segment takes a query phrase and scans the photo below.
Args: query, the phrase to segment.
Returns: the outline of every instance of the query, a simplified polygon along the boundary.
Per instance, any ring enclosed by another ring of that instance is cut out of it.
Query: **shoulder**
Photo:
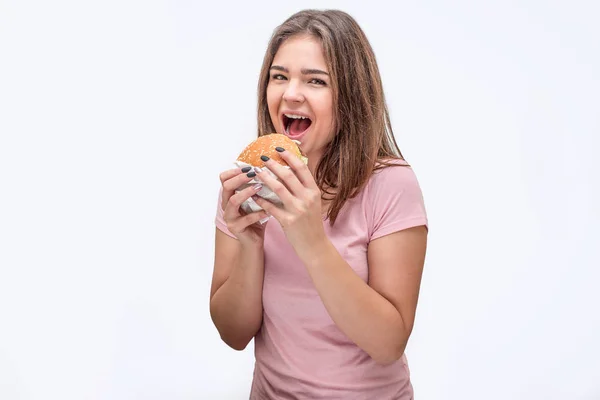
[[[366,188],[364,202],[370,229],[370,235],[372,239],[400,230],[417,225],[427,225],[427,213],[421,188],[413,169],[405,160],[388,160],[378,164],[377,168],[373,173]]]
[[[419,187],[419,183],[416,175],[411,165],[403,159],[391,159],[378,161],[367,185],[370,192],[381,190],[388,191],[392,190],[396,192],[399,190]]]
[[[371,174],[360,191],[360,197],[367,201],[367,204],[373,205],[382,198],[396,197],[400,196],[403,192],[416,192],[419,196],[421,193],[421,188],[416,175],[411,165],[405,159],[386,159],[377,161]]]

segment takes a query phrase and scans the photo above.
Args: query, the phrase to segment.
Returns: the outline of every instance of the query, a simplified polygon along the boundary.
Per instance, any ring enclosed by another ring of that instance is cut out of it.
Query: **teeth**
[[[306,119],[308,118],[303,116],[291,114],[284,114],[286,117],[294,119]]]

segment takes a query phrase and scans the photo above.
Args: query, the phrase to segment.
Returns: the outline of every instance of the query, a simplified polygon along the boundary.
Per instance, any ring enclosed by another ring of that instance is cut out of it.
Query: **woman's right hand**
[[[262,188],[261,184],[251,185],[237,193],[235,191],[240,187],[246,184],[253,179],[239,168],[224,171],[220,175],[220,179],[222,186],[222,207],[224,211],[223,217],[227,225],[228,230],[236,236],[242,245],[262,245],[264,241],[264,234],[266,223],[261,225],[257,222],[269,215],[262,210],[257,212],[245,213],[240,207],[243,202],[257,193]]]

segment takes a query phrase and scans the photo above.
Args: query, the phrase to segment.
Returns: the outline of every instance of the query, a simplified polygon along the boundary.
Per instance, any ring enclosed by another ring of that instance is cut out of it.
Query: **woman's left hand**
[[[265,166],[278,177],[279,181],[272,176],[266,171],[259,169],[257,177],[279,197],[283,205],[278,206],[258,196],[255,200],[266,212],[278,220],[289,241],[298,253],[313,248],[314,244],[322,242],[325,238],[323,223],[321,203],[321,192],[306,164],[295,155],[285,150],[278,152],[282,158],[291,168],[289,169],[270,159],[265,160]]]

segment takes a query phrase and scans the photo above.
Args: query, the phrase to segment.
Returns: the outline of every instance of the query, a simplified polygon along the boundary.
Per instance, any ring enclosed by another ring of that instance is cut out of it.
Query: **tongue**
[[[289,133],[293,136],[297,136],[303,133],[310,126],[311,122],[308,118],[304,119],[293,119],[289,127]]]

